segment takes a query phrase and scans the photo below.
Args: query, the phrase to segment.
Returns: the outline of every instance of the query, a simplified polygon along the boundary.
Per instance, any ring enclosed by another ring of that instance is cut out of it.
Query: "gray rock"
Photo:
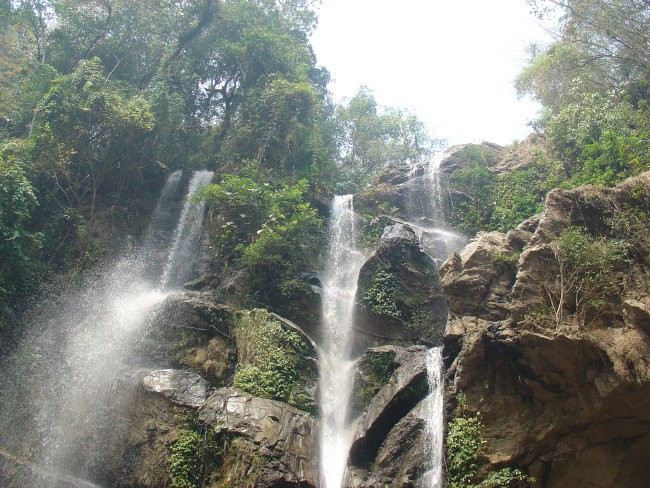
[[[233,388],[222,388],[215,391],[199,410],[199,422],[207,427],[214,428],[237,438],[238,464],[253,463],[255,457],[264,460],[254,482],[254,487],[279,486],[318,486],[317,446],[317,424],[312,416],[281,402],[260,398]],[[237,486],[238,470],[234,469],[228,479],[230,486]]]
[[[199,375],[193,372],[168,369],[167,369],[146,372],[140,381],[140,386],[147,392],[158,394],[179,405],[197,408],[201,406],[205,401],[208,395],[208,389],[207,382]]]
[[[359,466],[367,466],[372,462],[381,445],[392,427],[412,409],[428,392],[426,361],[427,348],[423,346],[412,346],[406,349],[400,348],[394,348],[396,355],[394,361],[398,366],[387,383],[374,397],[365,411],[355,422],[355,432],[350,453],[352,464]]]

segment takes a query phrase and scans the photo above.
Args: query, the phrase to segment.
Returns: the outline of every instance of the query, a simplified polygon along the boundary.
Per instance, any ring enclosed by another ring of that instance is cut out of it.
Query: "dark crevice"
[[[375,459],[380,448],[392,428],[414,408],[428,393],[428,385],[426,371],[414,377],[408,385],[395,395],[363,436],[355,441],[350,450],[350,463],[356,467],[368,468]]]

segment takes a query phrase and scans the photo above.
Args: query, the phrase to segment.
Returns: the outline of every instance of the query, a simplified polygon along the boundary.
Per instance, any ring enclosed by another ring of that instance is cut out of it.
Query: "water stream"
[[[320,398],[321,408],[320,463],[323,488],[340,488],[344,478],[352,436],[349,415],[350,398],[352,393],[354,360],[351,356],[353,335],[353,309],[359,271],[365,260],[365,255],[356,248],[356,229],[352,195],[334,197],[329,227],[329,244],[326,257],[326,266],[323,279],[323,339],[319,357],[320,365]]]
[[[90,480],[98,480],[104,456],[114,447],[102,442],[114,428],[106,412],[115,408],[117,377],[128,362],[138,362],[132,356],[133,346],[156,307],[173,289],[178,289],[191,274],[202,225],[203,208],[193,203],[192,196],[200,186],[209,182],[212,172],[200,171],[194,173],[184,198],[178,193],[184,190],[180,171],[170,175],[163,190],[141,248],[124,254],[117,261],[101,270],[91,279],[85,280],[80,288],[61,298],[61,302],[36,318],[22,346],[8,364],[11,371],[23,376],[23,384],[9,387],[7,381],[2,384],[2,396],[13,390],[21,401],[14,404],[6,397],[0,406],[4,418],[16,420],[0,440],[18,455],[31,459],[48,473]],[[41,445],[29,449],[21,445],[19,434],[28,428],[35,438],[25,440]],[[46,486],[36,480],[23,481],[13,486]],[[158,261],[162,254],[168,262],[163,275]],[[157,276],[152,276],[152,269],[158,269]]]
[[[442,347],[435,347],[428,351],[426,360],[429,389],[429,394],[425,401],[425,409],[427,422],[426,431],[428,439],[428,455],[431,465],[430,469],[424,476],[425,481],[424,485],[428,488],[444,488],[444,468],[443,464],[444,456],[444,412],[443,408],[444,400],[444,366],[442,352]]]

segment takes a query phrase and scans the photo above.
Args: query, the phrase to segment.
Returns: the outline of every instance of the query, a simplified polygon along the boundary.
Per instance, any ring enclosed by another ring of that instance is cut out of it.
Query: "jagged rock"
[[[384,439],[394,425],[403,417],[427,394],[428,388],[427,380],[426,359],[427,349],[423,346],[412,346],[406,349],[394,347],[395,356],[394,363],[398,365],[385,386],[374,396],[369,405],[363,413],[355,422],[355,432],[350,453],[351,463],[356,466],[367,467],[372,463]]]
[[[633,326],[645,330],[646,332],[650,332],[650,306],[647,302],[650,302],[650,297],[646,297],[646,304],[638,300],[630,299],[624,301],[624,309],[628,319],[628,322]]]
[[[431,344],[441,341],[447,316],[447,308],[440,284],[437,269],[432,259],[421,250],[417,237],[411,228],[403,224],[399,223],[385,228],[376,251],[361,268],[356,299],[364,305],[358,308],[355,323],[358,331],[364,338],[363,345],[404,344],[420,341]]]
[[[156,370],[146,372],[140,381],[141,387],[146,391],[160,395],[179,405],[198,408],[204,403],[208,395],[208,388],[207,383],[202,377],[195,373],[188,371],[182,371],[170,369]]]
[[[316,458],[316,423],[311,415],[280,402],[257,397],[233,388],[222,388],[215,391],[199,411],[199,421],[206,427],[215,428],[236,440],[229,458],[224,461],[224,468],[219,471],[218,478],[219,486],[243,486],[244,480],[248,478],[251,487],[285,486],[299,486],[303,487],[318,486],[318,464]],[[257,469],[252,477],[251,474],[253,468]]]
[[[481,236],[459,255],[451,257],[441,271],[452,312],[445,339],[446,355],[455,357],[449,371],[452,382],[448,391],[450,412],[454,409],[453,396],[462,391],[465,398],[465,413],[481,410],[487,457],[494,467],[508,465],[520,467],[536,477],[538,486],[548,488],[572,487],[639,488],[646,486],[650,475],[650,466],[646,461],[650,440],[650,345],[647,333],[650,257],[650,237],[639,236],[630,253],[631,265],[626,281],[626,296],[620,305],[621,321],[614,316],[589,327],[526,319],[528,313],[548,307],[545,290],[556,278],[559,270],[552,243],[570,225],[581,226],[593,235],[620,237],[611,229],[616,211],[646,212],[650,194],[650,173],[644,173],[613,188],[588,186],[550,192],[544,212],[507,235],[493,233]],[[516,265],[516,277],[507,293],[495,293],[495,283],[505,285],[488,263],[492,255],[524,247]],[[466,294],[483,297],[479,301],[460,296],[464,285]]]
[[[510,291],[515,279],[516,265],[521,247],[512,247],[513,242],[507,235],[497,232],[484,233],[482,232],[460,252],[452,254],[440,269],[441,281],[450,310],[455,314],[472,315],[486,319],[497,320],[505,318],[509,312],[509,299]],[[517,234],[517,245],[520,241],[519,233]]]
[[[612,230],[611,226],[615,211],[636,208],[647,212],[650,195],[650,171],[629,179],[616,187],[612,188],[589,185],[568,190],[557,189],[548,194],[543,213],[526,249],[522,252],[518,265],[516,280],[512,288],[512,318],[520,321],[529,313],[547,306],[547,290],[549,285],[555,282],[559,269],[554,252],[553,243],[568,226],[578,226],[584,228],[594,236],[611,235],[618,237]],[[635,273],[631,273],[632,287],[641,297],[650,295],[650,281],[647,270],[650,265],[647,250],[650,246],[650,237],[647,237],[644,245],[645,253],[638,257],[639,262],[631,264]]]
[[[407,488],[415,486],[427,486],[422,483],[426,470],[430,464],[428,457],[428,440],[426,434],[426,414],[423,400],[403,417],[390,431],[380,448],[370,469],[359,476],[359,483],[354,485],[363,488],[387,487],[394,488]]]

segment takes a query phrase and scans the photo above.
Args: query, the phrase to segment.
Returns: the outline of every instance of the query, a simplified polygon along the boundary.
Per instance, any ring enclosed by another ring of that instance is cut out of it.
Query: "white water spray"
[[[101,469],[113,447],[107,440],[116,429],[109,413],[119,407],[119,398],[115,395],[116,381],[120,371],[127,364],[138,360],[133,355],[134,348],[155,308],[170,293],[159,288],[161,268],[157,267],[157,276],[150,276],[158,256],[170,254],[168,265],[174,268],[165,284],[175,287],[183,283],[178,281],[191,275],[197,240],[202,228],[203,209],[191,206],[191,196],[201,184],[209,182],[212,172],[198,172],[192,177],[182,212],[179,208],[181,172],[175,172],[167,179],[140,252],[127,253],[118,261],[100,271],[96,277],[87,281],[80,290],[65,297],[55,310],[50,307],[49,316],[42,314],[35,320],[33,329],[9,366],[13,369],[24,368],[23,385],[14,385],[19,400],[15,405],[6,399],[1,403],[3,416],[20,419],[16,425],[6,425],[3,440],[22,455],[30,457],[47,473],[62,477],[101,479]],[[30,433],[40,445],[37,454],[20,449],[20,426],[25,422],[31,422],[21,428]],[[40,479],[16,480],[12,486],[45,486]],[[176,229],[172,246],[169,240],[174,224]],[[23,413],[29,410],[34,417],[30,419]],[[5,394],[6,383],[1,386]]]
[[[359,272],[366,257],[355,247],[355,218],[352,195],[334,197],[329,228],[329,241],[323,285],[323,337],[320,355],[320,400],[321,406],[320,461],[322,484],[325,488],[340,488],[345,474],[352,434],[349,422],[349,407],[352,387],[354,362],[351,357],[353,333],[353,310]]]

